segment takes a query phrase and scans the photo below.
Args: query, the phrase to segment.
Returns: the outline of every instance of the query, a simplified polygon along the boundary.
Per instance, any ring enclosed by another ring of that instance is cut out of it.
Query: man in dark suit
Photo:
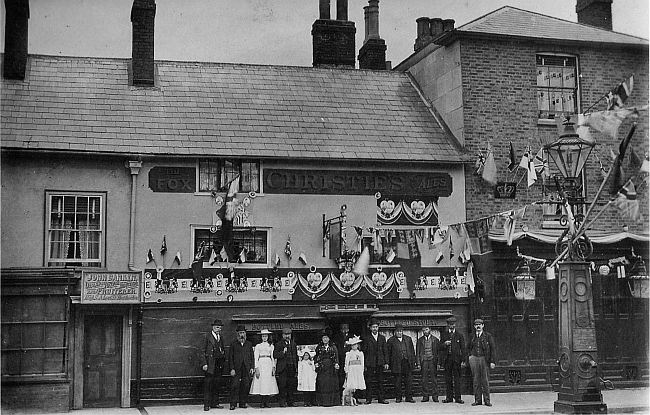
[[[377,398],[379,403],[389,404],[384,398],[383,383],[383,370],[389,370],[386,341],[385,337],[378,333],[379,328],[378,321],[372,317],[368,322],[371,333],[363,339],[364,367],[364,374],[366,386],[366,404],[370,404],[372,399],[372,381],[376,380],[378,389]]]
[[[473,376],[473,384],[475,401],[472,406],[480,405],[484,402],[486,406],[492,406],[490,399],[489,382],[489,369],[495,369],[495,344],[492,335],[484,330],[484,322],[481,318],[474,321],[475,331],[469,342],[468,349],[468,356],[469,363]]]
[[[206,335],[200,351],[200,359],[205,376],[204,383],[204,411],[209,411],[210,408],[223,408],[219,403],[219,388],[226,356],[223,340],[221,334],[222,324],[221,320],[217,319],[212,322],[212,330]]]
[[[441,334],[440,345],[441,353],[439,357],[444,366],[445,371],[446,399],[442,402],[447,403],[453,402],[455,398],[457,403],[462,404],[465,402],[461,399],[461,387],[460,383],[461,369],[465,364],[465,341],[464,337],[456,328],[456,318],[452,316],[447,319],[447,327]]]
[[[412,340],[409,336],[403,334],[403,325],[398,322],[395,326],[395,334],[387,342],[387,348],[390,366],[394,379],[396,398],[396,403],[402,402],[402,383],[404,383],[406,402],[415,403],[412,394],[412,371],[416,364],[415,352]]]
[[[229,360],[230,375],[232,376],[231,391],[231,399],[230,410],[235,410],[238,402],[240,408],[247,408],[247,400],[250,389],[250,383],[255,370],[254,361],[254,350],[251,342],[246,339],[246,329],[244,325],[238,325],[236,329],[237,333],[237,337],[230,345],[228,362]]]
[[[423,336],[418,339],[416,349],[416,360],[417,364],[421,369],[421,384],[423,397],[421,402],[428,402],[431,395],[434,402],[439,402],[438,397],[437,375],[438,355],[440,344],[439,340],[431,332],[430,325],[423,325]]]
[[[296,343],[292,341],[292,330],[288,328],[284,328],[282,334],[283,339],[276,343],[274,350],[273,358],[277,360],[276,367],[276,375],[279,392],[279,399],[280,407],[292,406],[296,406],[294,399],[294,394],[297,388],[297,374],[298,362],[297,347]]]
[[[340,327],[340,331],[333,340],[337,348],[339,356],[339,363],[344,365],[346,353],[351,350],[351,346],[346,342],[350,339],[354,337],[349,331],[349,323],[341,323]],[[345,383],[346,374],[344,370],[339,370],[339,385],[342,392],[344,381]]]

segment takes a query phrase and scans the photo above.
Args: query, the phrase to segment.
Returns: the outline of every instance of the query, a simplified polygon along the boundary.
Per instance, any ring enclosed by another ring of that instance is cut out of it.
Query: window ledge
[[[544,119],[538,119],[537,124],[539,125],[552,126],[556,126],[556,124],[554,120]]]
[[[35,384],[44,383],[48,384],[55,383],[69,383],[70,379],[65,375],[25,375],[19,376],[3,375],[1,379],[2,384]]]

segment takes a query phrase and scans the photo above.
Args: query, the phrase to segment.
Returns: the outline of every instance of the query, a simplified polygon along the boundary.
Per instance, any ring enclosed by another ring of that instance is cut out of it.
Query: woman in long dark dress
[[[339,370],[338,353],[336,346],[330,342],[329,332],[322,332],[322,340],[317,347],[314,361],[316,366],[317,375],[316,384],[316,388],[322,405],[328,407],[340,404],[340,393],[338,376],[337,371]]]

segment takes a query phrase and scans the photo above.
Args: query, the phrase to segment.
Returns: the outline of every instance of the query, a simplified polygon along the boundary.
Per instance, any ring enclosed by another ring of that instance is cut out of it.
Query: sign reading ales
[[[447,197],[451,195],[452,189],[452,177],[446,173],[392,172],[364,171],[318,171],[291,169],[264,169],[264,192],[274,194],[328,194],[351,195],[373,195],[377,193],[406,194]]]
[[[90,272],[82,271],[81,304],[88,304],[141,303],[141,272]]]

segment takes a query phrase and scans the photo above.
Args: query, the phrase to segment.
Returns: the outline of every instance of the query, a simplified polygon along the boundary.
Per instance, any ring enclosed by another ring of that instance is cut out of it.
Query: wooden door
[[[84,320],[84,374],[83,407],[120,407],[121,399],[122,336],[122,315],[87,315]]]

